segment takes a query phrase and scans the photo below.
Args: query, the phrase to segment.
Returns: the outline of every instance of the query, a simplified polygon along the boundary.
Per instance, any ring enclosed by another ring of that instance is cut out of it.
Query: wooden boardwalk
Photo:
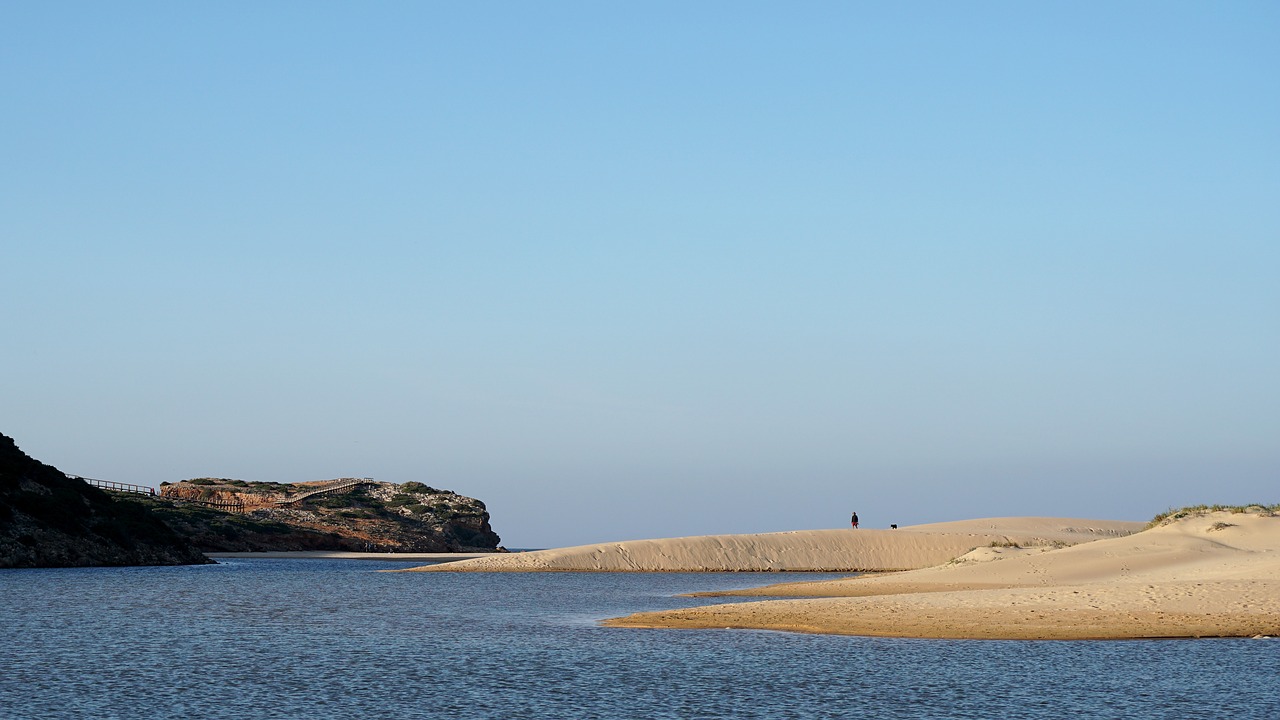
[[[153,496],[157,495],[155,489],[145,486],[101,480],[68,474],[64,473],[68,478],[81,480],[92,486],[102,489],[120,492],[128,492]]]
[[[243,513],[252,510],[270,507],[288,507],[296,505],[309,498],[343,491],[363,485],[377,485],[377,481],[370,478],[341,478],[313,486],[301,493],[279,500],[269,500],[257,503],[247,504],[241,500],[231,501],[222,501],[206,500],[165,495],[150,487],[89,478],[65,473],[68,478],[81,480],[94,487],[109,491],[124,492],[163,497],[172,500],[197,504],[233,513]]]
[[[378,483],[370,478],[340,478],[315,487],[307,491],[273,503],[279,506],[288,506],[296,504],[311,497],[333,493],[363,485],[372,485]]]

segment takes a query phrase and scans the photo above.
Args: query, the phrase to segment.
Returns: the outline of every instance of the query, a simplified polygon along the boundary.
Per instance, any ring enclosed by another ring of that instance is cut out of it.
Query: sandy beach
[[[453,562],[480,558],[501,554],[479,553],[396,553],[333,551],[269,551],[265,552],[214,552],[204,553],[206,557],[217,559],[319,559],[366,560],[424,562]]]
[[[1001,639],[1101,639],[1280,635],[1280,518],[1266,513],[1203,512],[1136,533],[1107,536],[1061,548],[981,546],[951,562],[921,569],[820,582],[779,585],[721,595],[803,598],[759,601],[635,615],[606,622],[616,627],[743,628],[897,637]],[[1075,526],[1078,522],[1025,519],[1025,523]]]
[[[982,519],[911,526],[891,530],[869,529],[810,530],[760,534],[702,536],[617,542],[500,555],[410,570],[433,572],[520,572],[543,571],[638,572],[798,572],[807,571],[850,572],[907,570],[943,564],[981,547],[1014,545],[1034,549],[1049,549],[1107,538],[1121,537],[1141,530],[1145,524],[1136,522],[1031,517]]]

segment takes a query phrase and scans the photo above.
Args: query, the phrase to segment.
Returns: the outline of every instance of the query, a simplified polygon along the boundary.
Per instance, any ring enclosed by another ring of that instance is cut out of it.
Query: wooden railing
[[[273,506],[291,506],[311,497],[337,492],[362,485],[373,485],[378,483],[370,478],[340,478],[311,488],[303,492],[281,500],[269,501],[247,507],[242,500],[224,501],[207,500],[176,496],[162,495],[168,499],[198,504],[233,513],[243,513],[250,509]],[[156,496],[157,492],[151,487],[102,480],[67,474],[68,478],[81,480],[95,487],[106,490],[135,493]]]
[[[239,501],[221,501],[201,500],[170,496],[169,499],[199,504],[205,506],[233,513],[242,513],[246,511],[245,504]]]
[[[284,506],[296,504],[308,498],[351,488],[356,486],[378,484],[370,478],[341,478],[313,488],[305,492],[275,502],[276,505]]]
[[[102,489],[120,492],[128,492],[148,495],[153,496],[157,494],[153,488],[145,486],[101,480],[68,474],[66,474],[68,478],[81,480],[92,486]]]

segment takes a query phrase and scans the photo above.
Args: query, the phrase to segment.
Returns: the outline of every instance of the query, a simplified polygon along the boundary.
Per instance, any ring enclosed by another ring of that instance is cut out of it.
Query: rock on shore
[[[345,551],[349,552],[466,553],[498,551],[499,537],[492,529],[484,502],[417,482],[399,484],[363,478],[348,478],[306,483],[252,482],[228,479],[200,478],[161,486],[161,497],[134,499],[147,505],[169,526],[207,552]]]

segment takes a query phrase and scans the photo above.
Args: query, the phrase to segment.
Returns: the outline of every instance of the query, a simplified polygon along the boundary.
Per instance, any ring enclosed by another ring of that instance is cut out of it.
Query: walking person
[[[853,529],[857,529],[859,525],[859,521],[857,513],[853,511],[851,519],[851,525]]]

